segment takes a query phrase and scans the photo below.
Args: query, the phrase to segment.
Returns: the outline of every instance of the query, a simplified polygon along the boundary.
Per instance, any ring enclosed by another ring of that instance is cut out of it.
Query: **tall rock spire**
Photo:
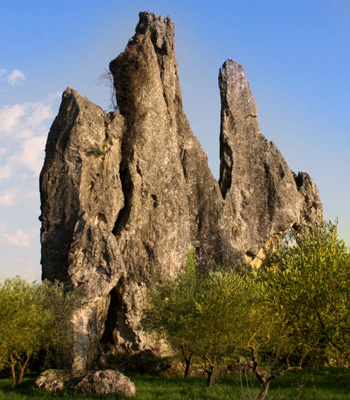
[[[154,347],[154,340],[139,329],[139,321],[146,302],[149,287],[166,277],[176,277],[185,265],[188,251],[194,249],[198,269],[214,268],[220,264],[232,265],[234,260],[243,256],[253,259],[258,257],[262,247],[302,220],[315,218],[323,212],[316,187],[307,174],[299,174],[296,179],[274,144],[267,141],[259,132],[256,106],[241,66],[229,60],[222,67],[219,80],[222,103],[222,115],[220,141],[220,184],[216,181],[208,166],[207,157],[191,130],[183,109],[174,44],[174,23],[169,19],[143,11],[134,35],[122,53],[110,63],[120,112],[106,113],[69,87],[64,93],[59,113],[52,126],[47,141],[45,162],[40,176],[42,263],[43,277],[52,280],[58,279],[71,288],[82,286],[86,294],[85,306],[75,316],[76,338],[73,351],[74,369],[83,370],[97,354],[106,350],[140,350]]]
[[[225,208],[224,215],[230,226],[230,244],[238,253],[247,255],[247,259],[254,259],[258,254],[260,249],[269,241],[285,235],[288,229],[308,216],[312,219],[322,215],[322,206],[319,199],[317,190],[310,177],[305,174],[305,182],[310,181],[310,187],[302,189],[283,157],[273,142],[269,142],[260,132],[257,120],[257,107],[248,83],[242,66],[231,60],[227,60],[219,71],[219,85],[221,97],[220,168],[220,188],[225,200]],[[305,205],[305,200],[309,195],[310,191],[316,194],[317,199],[311,204]],[[308,210],[304,212],[306,206]]]

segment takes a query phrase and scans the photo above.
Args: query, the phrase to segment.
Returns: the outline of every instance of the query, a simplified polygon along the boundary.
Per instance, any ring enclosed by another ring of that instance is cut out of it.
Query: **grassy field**
[[[251,400],[255,399],[259,391],[253,379],[246,382],[236,378],[223,378],[217,381],[213,387],[207,389],[203,379],[195,378],[182,379],[178,377],[165,378],[134,375],[130,379],[136,384],[137,392],[134,400],[225,400]],[[271,385],[268,399],[272,400],[302,399],[309,400],[350,400],[350,376],[349,372],[335,371],[331,373],[326,372],[314,374],[296,374],[276,379]],[[68,389],[62,392],[48,394],[33,388],[34,376],[24,379],[23,385],[13,388],[9,379],[0,379],[0,399],[15,400],[57,399],[61,398],[70,399],[115,399],[114,395],[100,396],[85,396]]]

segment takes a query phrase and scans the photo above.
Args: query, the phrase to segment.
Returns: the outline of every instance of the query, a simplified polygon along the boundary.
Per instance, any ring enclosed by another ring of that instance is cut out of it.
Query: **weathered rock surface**
[[[218,264],[231,264],[235,258],[245,256],[249,260],[258,260],[263,246],[284,235],[289,228],[322,215],[322,207],[316,186],[307,174],[294,175],[275,145],[260,134],[256,117],[257,109],[242,67],[229,59],[220,70],[219,82],[222,104],[220,147],[221,166],[219,184],[209,169],[206,155],[191,130],[183,109],[174,48],[174,27],[171,19],[140,12],[140,21],[124,52],[110,63],[120,112],[106,113],[71,88],[65,90],[61,107],[48,136],[45,162],[40,178],[42,227],[41,231],[43,278],[61,280],[71,287],[84,286],[87,294],[86,306],[75,316],[76,338],[74,353],[76,370],[83,370],[92,358],[104,347],[140,350],[154,346],[152,339],[145,336],[138,326],[148,287],[164,277],[175,277],[185,263],[188,251],[194,249],[198,268],[214,268]]]
[[[219,80],[222,107],[221,112],[220,157],[220,188],[225,201],[224,212],[225,224],[229,225],[229,238],[230,244],[238,253],[246,255],[248,259],[253,259],[258,255],[260,248],[273,238],[285,235],[287,229],[302,220],[307,221],[313,220],[322,214],[322,207],[317,188],[311,178],[305,173],[301,173],[296,177],[273,142],[269,142],[260,132],[257,120],[257,108],[242,66],[231,60],[227,60],[220,69]]]
[[[112,370],[105,370],[101,371],[97,371],[88,373],[76,386],[76,390],[82,392],[86,394],[90,394],[94,393],[103,395],[106,394],[114,394],[120,396],[131,397],[135,395],[136,391],[135,385],[130,379],[119,372]]]
[[[42,227],[41,233],[42,249],[43,279],[57,279],[73,287],[84,286],[88,297],[86,305],[75,317],[76,335],[75,350],[75,370],[83,370],[86,366],[87,356],[92,357],[97,350],[97,345],[104,331],[106,317],[109,305],[109,293],[119,282],[125,271],[124,264],[113,231],[115,221],[120,211],[124,206],[124,198],[119,171],[119,166],[121,159],[121,143],[124,127],[124,118],[117,113],[107,114],[69,87],[64,93],[59,113],[50,130],[46,147],[46,157],[40,180],[41,189]]]
[[[42,372],[35,381],[34,386],[44,391],[53,392],[57,391],[62,390],[68,385],[72,377],[70,373],[64,370],[49,369]]]

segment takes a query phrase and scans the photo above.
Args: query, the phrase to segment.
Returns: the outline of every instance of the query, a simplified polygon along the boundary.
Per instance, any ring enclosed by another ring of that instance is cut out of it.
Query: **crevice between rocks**
[[[271,172],[271,168],[269,164],[265,162],[264,165],[266,184],[267,182],[267,202],[269,218],[271,222],[273,221],[275,213],[276,191],[276,187],[273,175]]]
[[[131,176],[130,171],[128,166],[122,166],[122,163],[120,166],[120,176],[123,194],[124,194],[124,207],[120,211],[116,220],[112,233],[117,237],[119,237],[122,230],[125,226],[129,218],[131,209],[131,203],[134,187]]]
[[[125,316],[126,312],[126,308],[121,295],[123,283],[122,280],[109,292],[110,300],[107,316],[105,323],[105,328],[100,343],[102,344],[106,351],[115,351],[119,348],[120,349],[129,350],[136,341],[135,333],[125,324],[126,318]]]
[[[223,198],[225,199],[227,193],[231,186],[232,182],[232,178],[233,162],[234,164],[233,157],[233,153],[231,147],[225,142],[221,139],[220,148],[220,174],[219,185]]]
[[[115,287],[109,292],[110,302],[106,319],[104,332],[100,341],[100,343],[104,346],[105,350],[114,352],[119,348],[127,351],[131,349],[136,342],[136,336],[132,329],[129,328],[126,323],[126,306],[122,298],[121,294],[123,290],[124,282],[122,278]]]
[[[299,172],[298,175],[295,175],[294,173],[294,179],[297,186],[297,187],[299,191],[302,186],[303,186],[304,182],[304,174]]]

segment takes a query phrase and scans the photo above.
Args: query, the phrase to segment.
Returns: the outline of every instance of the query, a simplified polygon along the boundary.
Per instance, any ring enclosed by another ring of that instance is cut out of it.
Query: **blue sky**
[[[69,85],[103,108],[109,110],[109,89],[97,82],[108,67],[109,62],[124,49],[138,22],[138,12],[146,10],[172,18],[175,24],[176,48],[184,106],[192,128],[208,155],[210,167],[216,177],[219,170],[219,141],[220,107],[217,80],[219,67],[229,57],[243,65],[258,106],[261,132],[278,146],[292,170],[308,172],[314,179],[319,189],[324,206],[325,218],[334,220],[338,216],[340,236],[350,245],[350,156],[349,108],[350,78],[350,0],[282,0],[169,1],[136,1],[0,0],[0,280],[18,274],[28,279],[40,279],[41,270],[40,266],[38,174],[43,162],[43,151],[48,130],[58,110],[61,94]]]

